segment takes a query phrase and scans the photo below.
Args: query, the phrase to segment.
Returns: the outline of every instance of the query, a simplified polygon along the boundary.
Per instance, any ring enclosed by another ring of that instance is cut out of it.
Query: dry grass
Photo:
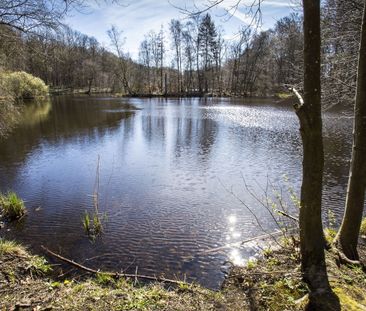
[[[287,242],[284,248],[275,250],[266,249],[263,253],[263,258],[243,268],[234,267],[224,284],[222,289],[218,292],[203,288],[197,285],[182,284],[170,287],[161,283],[142,284],[125,278],[115,279],[101,273],[94,278],[89,278],[79,282],[75,279],[67,280],[55,280],[45,275],[50,271],[50,267],[42,257],[30,255],[23,247],[16,243],[0,240],[0,310],[11,310],[23,307],[30,310],[188,310],[303,310],[307,302],[307,286],[302,282],[300,270],[299,254],[296,243]],[[332,253],[327,253],[326,257],[330,282],[333,289],[340,299],[342,310],[366,310],[366,277],[361,268],[353,266],[337,266],[337,257]],[[360,258],[366,258],[366,246],[360,245]]]
[[[57,280],[51,279],[44,274],[48,272],[38,266],[37,270],[29,268],[35,257],[43,263],[42,257],[30,255],[26,250],[16,243],[3,241],[3,252],[0,252],[1,267],[0,272],[0,310],[13,310],[21,307],[30,310],[123,310],[236,310],[244,310],[245,302],[236,296],[230,296],[194,285],[188,285],[184,283],[178,286],[169,287],[160,283],[153,283],[147,284],[135,283],[135,280],[117,279],[101,274],[94,278],[89,278],[80,282],[75,280]]]

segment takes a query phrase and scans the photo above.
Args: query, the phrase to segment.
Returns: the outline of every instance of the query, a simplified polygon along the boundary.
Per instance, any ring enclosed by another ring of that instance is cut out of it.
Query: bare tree
[[[59,25],[61,20],[72,6],[78,5],[82,4],[80,0],[51,1],[45,0],[3,0],[0,4],[0,24],[5,25],[23,32],[30,32],[43,27],[56,29]]]
[[[111,43],[117,54],[118,58],[118,69],[120,69],[116,71],[116,74],[122,83],[123,86],[126,92],[130,95],[134,95],[134,93],[131,88],[129,84],[127,69],[128,71],[127,60],[126,54],[125,56],[122,49],[123,44],[122,33],[116,26],[112,26],[110,30],[109,29],[107,33],[111,41]]]
[[[358,58],[357,87],[354,114],[354,122],[353,141],[351,165],[350,169],[346,201],[346,207],[343,221],[336,239],[339,243],[342,250],[348,259],[355,260],[359,260],[357,249],[360,227],[362,219],[365,199],[366,179],[366,162],[364,157],[366,148],[366,1],[364,1],[363,20],[361,30],[361,38]]]
[[[331,291],[327,275],[324,251],[325,244],[322,225],[321,210],[323,179],[324,155],[322,133],[320,64],[321,52],[320,9],[320,0],[303,0],[304,18],[304,99],[295,107],[300,123],[300,129],[303,145],[303,177],[301,189],[300,230],[301,266],[304,279],[310,287],[310,308],[317,310],[334,310],[339,309],[339,302],[336,301],[335,296]],[[334,301],[338,306],[330,307],[329,301]]]
[[[182,68],[182,25],[180,21],[178,20],[172,19],[170,23],[170,30],[173,41],[173,46],[175,50],[175,57],[177,68],[177,89],[179,93],[182,92],[181,74]]]

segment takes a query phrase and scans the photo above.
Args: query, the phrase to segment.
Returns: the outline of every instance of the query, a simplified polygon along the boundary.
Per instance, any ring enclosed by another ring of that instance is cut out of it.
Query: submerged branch
[[[247,243],[252,242],[257,240],[261,240],[269,238],[274,238],[274,237],[279,235],[283,235],[283,232],[279,230],[274,232],[258,236],[241,241],[230,243],[227,244],[223,246],[209,249],[201,252],[198,254],[206,254],[214,252],[224,250],[222,249],[230,248],[236,246],[241,246]]]
[[[93,274],[102,274],[107,275],[111,277],[118,278],[124,277],[129,278],[142,279],[155,281],[168,283],[180,285],[178,284],[188,284],[187,282],[183,281],[168,279],[163,277],[143,275],[122,273],[114,272],[105,272],[93,269],[80,264],[80,263],[75,262],[75,261],[62,256],[52,251],[45,247],[46,246],[41,245],[41,248],[50,255],[54,257],[71,265],[75,266],[75,267]]]

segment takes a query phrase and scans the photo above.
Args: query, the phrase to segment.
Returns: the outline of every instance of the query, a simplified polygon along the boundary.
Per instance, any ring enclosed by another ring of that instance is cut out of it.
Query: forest
[[[23,301],[17,290],[30,272],[29,292],[34,291],[33,273],[40,278],[43,307],[83,310],[83,301],[97,300],[97,310],[108,310],[108,300],[113,310],[363,310],[366,306],[364,292],[366,250],[365,246],[366,136],[366,0],[304,0],[288,15],[277,20],[270,29],[263,30],[261,24],[263,0],[248,3],[240,0],[233,5],[237,9],[242,8],[253,17],[251,23],[240,28],[234,39],[228,40],[221,25],[215,23],[211,10],[226,0],[209,1],[191,10],[179,8],[187,14],[185,19],[173,19],[139,38],[139,51],[136,60],[126,50],[123,30],[113,24],[108,30],[109,46],[103,46],[96,38],[80,33],[63,22],[69,11],[88,5],[87,1],[5,0],[0,2],[0,145],[0,174],[7,175],[0,182],[0,191],[11,186],[35,201],[32,212],[27,212],[23,201],[12,191],[0,195],[1,227],[29,218],[36,236],[49,227],[33,219],[35,213],[45,208],[47,182],[53,191],[63,189],[71,196],[73,208],[80,212],[86,203],[73,198],[85,194],[85,180],[95,183],[91,206],[76,220],[70,220],[72,229],[81,223],[89,235],[82,244],[79,237],[64,245],[63,251],[71,256],[85,252],[95,259],[105,255],[94,251],[99,247],[106,253],[120,243],[126,243],[126,256],[138,250],[140,257],[134,272],[128,270],[137,258],[131,259],[127,269],[118,272],[112,260],[114,272],[101,272],[100,267],[90,268],[86,258],[80,263],[51,250],[42,244],[36,249],[53,258],[95,276],[97,280],[73,279],[63,279],[63,266],[55,282],[50,283],[43,278],[51,269],[43,258],[31,255],[21,246],[2,237],[0,241],[0,257],[8,266],[0,272],[0,284],[5,284],[4,301],[9,296],[15,309],[34,307],[38,302]],[[206,261],[212,252],[233,247],[227,261],[232,266],[218,294],[193,283],[164,276],[176,268],[193,275],[193,282],[202,267],[202,280],[212,273]],[[244,267],[234,262],[240,250],[234,247],[256,240],[252,236],[245,240],[233,240],[236,222],[256,233],[260,232],[278,247],[261,248],[261,257],[253,263],[249,254]],[[271,182],[264,168],[274,166],[273,159],[293,173],[298,196],[290,185],[288,202]],[[230,212],[229,197],[248,214],[228,216],[229,230],[225,243],[217,232],[224,224],[210,220],[224,218],[215,206],[223,204]],[[67,205],[61,200],[58,208],[65,211],[54,217],[63,221],[59,229],[67,241]],[[244,183],[245,200],[217,176],[220,172],[233,183]],[[28,101],[43,97],[30,111],[33,123],[20,121]],[[333,205],[337,214],[332,225],[325,225],[324,203]],[[106,232],[124,241],[103,244],[101,237]],[[27,180],[43,200],[39,201],[23,187]],[[108,220],[109,213],[116,212],[106,204],[109,198],[122,209]],[[91,168],[97,155],[96,181],[90,177]],[[75,295],[75,306],[65,298],[69,288]],[[145,243],[152,248],[149,258],[139,247]],[[204,225],[213,222],[208,235],[195,221]],[[104,186],[115,194],[100,198]],[[60,296],[58,300],[43,292],[48,288]],[[101,170],[106,163],[112,174],[107,178]],[[138,278],[156,283],[139,287]],[[256,178],[266,179],[266,186],[258,185]],[[295,223],[293,231],[283,219]],[[339,131],[347,138],[337,142]],[[190,245],[192,253],[184,254],[186,245]],[[340,163],[328,165],[333,156]],[[161,272],[160,277],[151,269],[151,265]],[[86,180],[77,179],[76,169]],[[338,153],[344,146],[349,146],[344,154]],[[248,182],[242,171],[250,171]],[[75,251],[73,243],[77,243],[82,251]],[[106,293],[104,288],[113,288],[114,292]],[[234,163],[246,157],[248,162]],[[106,212],[100,212],[103,200]],[[255,191],[263,191],[263,199]],[[118,2],[105,0],[106,5]],[[50,159],[56,164],[50,169]],[[290,127],[297,126],[296,134]]]
[[[54,90],[65,90],[82,89],[88,92],[95,90],[132,95],[172,94],[187,95],[197,95],[208,94],[216,96],[270,96],[287,91],[285,85],[302,85],[302,52],[303,48],[302,15],[299,11],[277,21],[272,29],[262,31],[257,27],[243,26],[234,41],[224,41],[222,31],[213,21],[209,12],[186,21],[172,20],[158,32],[151,30],[141,40],[138,59],[132,59],[124,49],[123,29],[112,27],[108,31],[111,45],[107,48],[100,45],[96,39],[78,32],[63,24],[48,25],[47,21],[37,20],[37,11],[27,20],[17,19],[17,10],[8,16],[3,13],[1,27],[0,64],[3,70],[26,71],[41,79]],[[355,73],[359,40],[359,27],[362,16],[362,1],[334,1],[328,0],[322,5],[322,67],[323,97],[328,106],[348,103],[355,86]],[[40,23],[40,26],[27,25],[26,22]],[[58,16],[49,16],[57,23]]]

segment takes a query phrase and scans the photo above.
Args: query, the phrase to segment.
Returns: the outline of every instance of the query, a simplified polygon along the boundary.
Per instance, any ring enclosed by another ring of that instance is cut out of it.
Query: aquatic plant
[[[91,225],[89,213],[86,210],[82,218],[82,222],[83,226],[85,232],[87,233],[91,232]]]
[[[0,194],[0,206],[3,216],[9,220],[14,220],[18,219],[22,217],[26,214],[26,209],[24,203],[24,201],[19,198],[15,192],[14,192],[9,191],[6,195],[2,194]]]
[[[86,211],[82,217],[82,222],[83,228],[85,232],[89,237],[94,238],[100,235],[103,231],[103,227],[102,220],[103,216],[96,212],[88,213],[90,212]]]
[[[99,215],[96,212],[93,216],[93,222],[94,234],[97,235],[101,234],[103,230],[103,226]]]

